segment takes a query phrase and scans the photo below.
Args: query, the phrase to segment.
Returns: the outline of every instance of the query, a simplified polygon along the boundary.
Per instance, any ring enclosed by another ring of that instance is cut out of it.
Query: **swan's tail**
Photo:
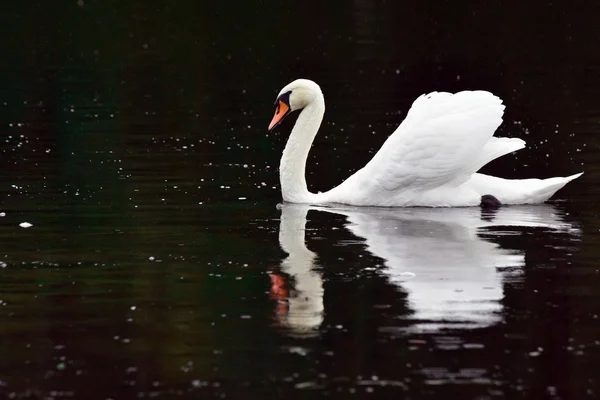
[[[538,181],[531,193],[531,203],[540,203],[545,201],[555,194],[555,193],[569,182],[577,178],[584,173],[579,173],[566,177],[559,177],[551,178],[540,180],[533,180]]]
[[[545,179],[531,179],[513,180],[500,178],[482,174],[475,174],[469,182],[469,186],[482,195],[489,194],[495,196],[502,204],[530,204],[543,203],[552,197],[555,193],[569,182],[581,176],[583,172],[566,177],[557,177]]]

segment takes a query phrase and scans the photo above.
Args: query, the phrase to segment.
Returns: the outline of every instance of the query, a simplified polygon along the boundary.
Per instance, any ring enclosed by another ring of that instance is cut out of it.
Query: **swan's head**
[[[275,102],[276,109],[275,114],[268,128],[270,130],[276,126],[290,113],[304,108],[313,102],[317,97],[322,96],[321,88],[313,81],[305,79],[297,79],[284,87],[280,92]]]

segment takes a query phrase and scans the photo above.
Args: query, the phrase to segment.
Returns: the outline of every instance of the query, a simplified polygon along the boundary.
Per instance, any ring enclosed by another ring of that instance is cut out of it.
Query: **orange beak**
[[[280,123],[290,110],[289,106],[284,102],[283,101],[279,101],[276,110],[275,114],[270,124],[269,125],[268,130],[271,130]]]

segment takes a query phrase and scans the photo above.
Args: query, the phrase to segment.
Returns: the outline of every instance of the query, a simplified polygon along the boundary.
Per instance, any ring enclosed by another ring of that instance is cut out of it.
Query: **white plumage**
[[[492,136],[502,121],[504,106],[499,98],[486,91],[464,91],[455,94],[436,92],[421,96],[415,100],[405,119],[366,165],[338,186],[326,192],[314,194],[308,191],[305,178],[305,168],[309,150],[321,123],[325,108],[323,95],[318,85],[312,81],[299,79],[286,86],[280,93],[278,101],[287,101],[288,112],[302,109],[284,150],[280,166],[280,177],[283,200],[298,203],[339,203],[360,206],[420,206],[443,207],[479,205],[483,195],[492,195],[504,204],[527,204],[544,202],[567,183],[581,175],[546,179],[509,180],[476,173],[482,166],[499,157],[525,147],[525,142],[517,138],[499,138]],[[277,123],[288,114],[277,112],[271,126]]]

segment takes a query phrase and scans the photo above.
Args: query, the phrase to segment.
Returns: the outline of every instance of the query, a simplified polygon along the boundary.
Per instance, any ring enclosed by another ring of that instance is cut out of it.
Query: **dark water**
[[[600,81],[600,11],[596,3],[530,2],[515,8],[492,1],[425,5],[417,2],[335,1],[318,4],[250,2],[129,2],[82,0],[55,4],[50,2],[8,3],[0,15],[2,29],[0,71],[0,379],[0,398],[56,399],[209,398],[349,398],[572,399],[595,398],[600,394],[600,250],[599,183]],[[433,90],[487,89],[501,96],[508,107],[500,134],[524,138],[529,148],[485,166],[487,172],[515,178],[564,176],[584,171],[585,175],[558,193],[551,205],[505,208],[491,214],[475,209],[434,210],[280,207],[277,164],[293,120],[285,122],[277,133],[266,133],[278,89],[299,76],[320,82],[329,109],[309,161],[308,180],[312,190],[326,190],[363,165],[402,119],[416,95]]]

